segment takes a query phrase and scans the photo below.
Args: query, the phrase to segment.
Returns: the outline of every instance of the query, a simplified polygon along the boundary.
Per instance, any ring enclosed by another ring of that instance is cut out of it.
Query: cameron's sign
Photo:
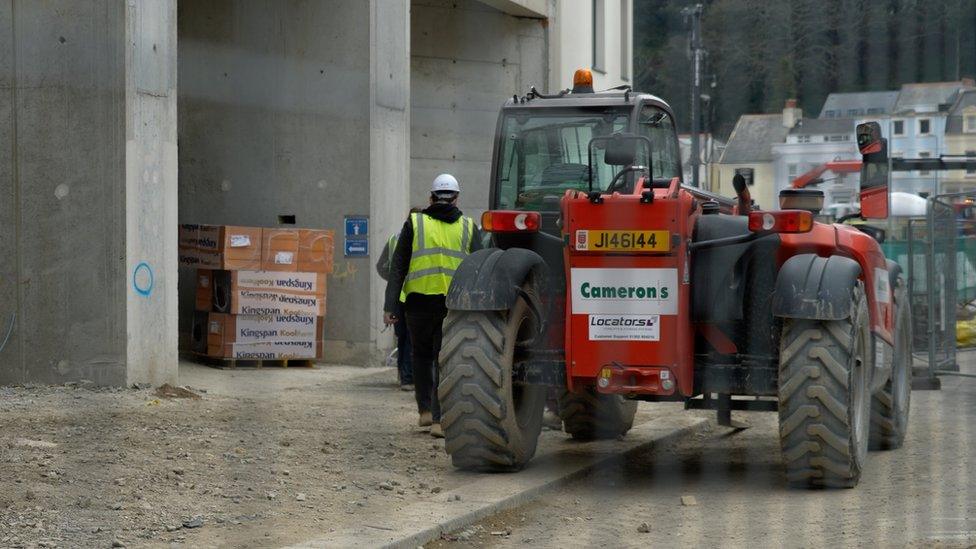
[[[572,310],[573,314],[655,314],[672,315],[677,314],[677,270],[664,268],[642,268],[634,269],[612,268],[572,268],[571,273]]]

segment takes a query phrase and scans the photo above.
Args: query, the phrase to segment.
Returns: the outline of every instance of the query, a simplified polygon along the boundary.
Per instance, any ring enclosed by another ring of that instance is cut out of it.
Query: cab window
[[[681,177],[680,156],[673,119],[669,113],[658,107],[651,105],[646,105],[641,108],[638,118],[637,130],[639,134],[649,139],[652,145],[651,160],[652,178],[656,180],[669,180],[675,177]]]

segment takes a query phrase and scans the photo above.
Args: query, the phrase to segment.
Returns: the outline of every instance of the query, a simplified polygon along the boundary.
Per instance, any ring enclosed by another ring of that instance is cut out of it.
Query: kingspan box
[[[214,292],[214,311],[231,314],[246,315],[306,315],[320,317],[325,316],[325,300],[315,295],[291,294],[273,291],[245,289],[239,289],[228,293]]]
[[[316,341],[322,339],[322,320],[312,315],[233,315],[221,313],[210,313],[207,331],[207,345],[221,345],[231,343],[248,343],[274,341]]]
[[[261,267],[263,234],[261,228],[236,226],[184,224],[180,226],[178,240],[180,263],[194,267],[220,269],[257,269]]]
[[[208,355],[215,357],[240,359],[265,360],[312,359],[320,358],[322,354],[322,340],[317,341],[282,341],[239,343],[231,343],[219,345],[208,345]]]
[[[242,270],[240,271],[216,271],[213,276],[214,286],[218,292],[233,291],[244,289],[267,290],[289,293],[306,294],[324,297],[326,293],[326,273],[306,272],[289,272]]]

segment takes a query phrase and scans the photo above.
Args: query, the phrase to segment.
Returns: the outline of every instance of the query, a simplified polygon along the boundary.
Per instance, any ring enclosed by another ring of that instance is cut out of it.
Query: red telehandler
[[[679,401],[689,408],[717,410],[720,424],[734,426],[732,410],[779,411],[779,438],[788,482],[805,486],[851,487],[857,484],[870,449],[898,448],[907,428],[911,364],[910,309],[900,268],[885,259],[876,240],[851,226],[814,223],[820,191],[785,195],[782,211],[750,211],[741,177],[736,182],[739,201],[683,185],[673,112],[661,98],[624,89],[593,93],[588,71],[578,71],[574,91],[545,96],[534,89],[502,107],[495,140],[490,207],[482,217],[483,229],[492,235],[492,246],[468,256],[456,271],[447,299],[449,314],[444,324],[440,388],[447,451],[458,468],[485,471],[511,471],[523,468],[534,454],[549,390],[556,386],[565,431],[578,440],[621,436],[631,428],[637,401]],[[863,154],[861,215],[874,218],[887,216],[887,163],[885,145],[876,122],[858,126],[858,143]]]

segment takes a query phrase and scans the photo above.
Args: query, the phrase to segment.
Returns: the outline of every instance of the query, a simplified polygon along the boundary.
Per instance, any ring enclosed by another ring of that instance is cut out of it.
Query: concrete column
[[[175,278],[176,201],[175,144],[175,0],[109,0],[40,2],[8,0],[0,2],[0,371],[0,383],[57,383],[86,379],[102,385],[176,381]]]
[[[389,236],[399,230],[407,216],[410,182],[410,0],[370,0],[370,187],[371,253],[373,262],[378,258]],[[379,360],[392,344],[392,330],[383,332],[382,312],[386,283],[370,268],[370,340],[374,361]]]
[[[125,151],[125,242],[128,289],[126,293],[126,384],[149,383],[155,385],[177,381],[178,340],[177,285],[178,279],[176,234],[177,230],[177,23],[176,0],[130,0],[127,4],[125,24]]]

